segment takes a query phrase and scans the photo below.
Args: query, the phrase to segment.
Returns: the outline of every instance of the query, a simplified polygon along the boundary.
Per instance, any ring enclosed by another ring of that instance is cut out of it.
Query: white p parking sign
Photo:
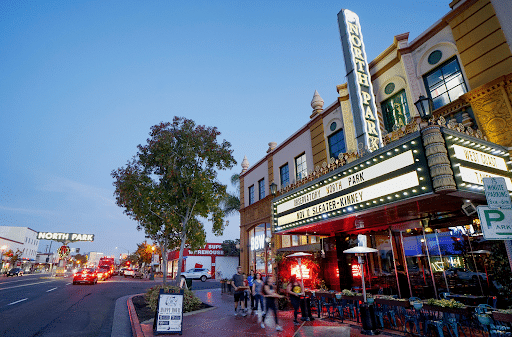
[[[478,206],[477,209],[478,214],[481,224],[483,235],[486,240],[512,240],[512,209],[494,209],[487,206]]]

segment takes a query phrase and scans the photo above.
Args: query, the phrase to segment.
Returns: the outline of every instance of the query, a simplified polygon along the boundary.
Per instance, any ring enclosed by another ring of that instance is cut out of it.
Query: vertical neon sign
[[[382,139],[373,92],[372,84],[358,16],[350,10],[344,9],[338,13],[338,21],[347,75],[347,79],[352,111],[354,118],[354,124],[359,153],[365,148],[369,151],[372,152],[382,147]]]

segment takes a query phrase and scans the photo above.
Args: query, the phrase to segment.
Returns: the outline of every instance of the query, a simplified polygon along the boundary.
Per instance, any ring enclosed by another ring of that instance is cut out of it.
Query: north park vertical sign
[[[361,144],[371,152],[375,151],[382,146],[382,139],[373,92],[372,84],[358,16],[350,10],[344,9],[338,13],[338,21],[347,75],[347,79],[351,105],[354,121],[358,146],[360,149]]]

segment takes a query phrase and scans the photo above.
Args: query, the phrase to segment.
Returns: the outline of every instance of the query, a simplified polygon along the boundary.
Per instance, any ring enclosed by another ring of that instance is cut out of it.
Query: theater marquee
[[[344,166],[312,182],[299,190],[276,199],[273,205],[275,231],[279,232],[341,216],[432,192],[428,168],[419,134],[413,139],[399,143],[393,148],[378,150],[372,157],[364,158]]]
[[[510,163],[506,149],[496,144],[491,143],[450,130],[444,129],[443,132],[446,143],[451,164],[458,190],[484,194],[483,178],[492,177],[504,177],[508,191],[512,191],[512,183],[510,169]]]

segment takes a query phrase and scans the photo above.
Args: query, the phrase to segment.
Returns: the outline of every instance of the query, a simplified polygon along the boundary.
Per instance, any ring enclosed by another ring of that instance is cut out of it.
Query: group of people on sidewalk
[[[255,314],[259,308],[262,314],[260,324],[261,328],[265,328],[265,318],[270,308],[273,312],[277,331],[283,331],[282,327],[279,325],[277,312],[278,310],[277,299],[284,296],[278,294],[273,275],[267,276],[263,281],[261,273],[255,273],[252,269],[248,277],[242,273],[242,266],[237,268],[237,273],[233,275],[232,282],[232,286],[234,290],[234,302],[235,316],[238,315],[238,307],[240,302],[241,308],[241,315],[245,317],[248,312],[248,301],[250,298],[251,313]],[[300,296],[304,294],[303,286],[299,283],[293,274],[286,289],[286,293],[289,297],[294,310],[294,324],[300,324],[297,319],[300,305]]]

